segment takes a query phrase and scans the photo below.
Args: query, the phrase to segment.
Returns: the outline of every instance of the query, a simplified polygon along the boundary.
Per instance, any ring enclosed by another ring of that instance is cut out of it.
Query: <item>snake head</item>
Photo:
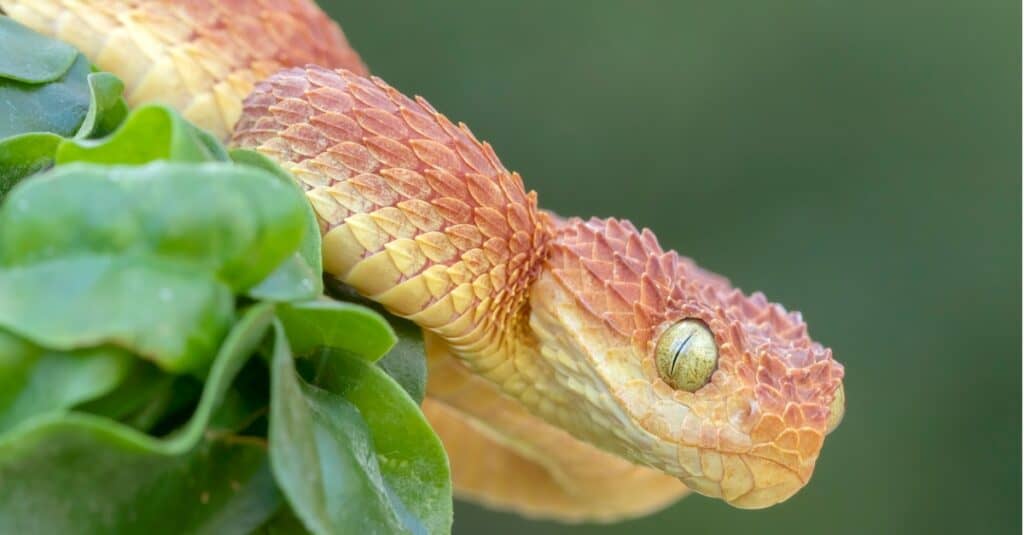
[[[532,329],[553,348],[545,360],[559,362],[557,352],[590,362],[589,380],[576,381],[573,394],[593,405],[587,411],[597,415],[572,429],[577,436],[631,460],[673,474],[698,493],[720,498],[740,508],[763,508],[787,499],[808,482],[826,436],[838,424],[844,410],[843,369],[828,349],[810,339],[800,313],[789,313],[760,294],[745,295],[725,280],[672,251],[664,252],[650,230],[639,231],[625,220],[560,220],[551,216],[556,232],[549,258],[535,289],[546,297],[532,300]]]

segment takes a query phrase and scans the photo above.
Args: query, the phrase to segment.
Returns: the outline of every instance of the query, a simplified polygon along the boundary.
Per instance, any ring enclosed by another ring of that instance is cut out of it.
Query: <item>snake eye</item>
[[[660,377],[672,387],[690,392],[694,392],[708,383],[717,366],[718,351],[713,334],[703,321],[696,319],[684,319],[669,327],[661,336],[656,347],[656,361]]]

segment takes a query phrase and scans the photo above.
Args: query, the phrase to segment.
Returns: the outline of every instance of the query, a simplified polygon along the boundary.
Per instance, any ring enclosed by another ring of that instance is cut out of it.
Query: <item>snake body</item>
[[[446,445],[457,494],[499,508],[564,520],[609,520],[642,514],[668,505],[690,490],[746,508],[765,507],[787,499],[808,482],[827,433],[837,425],[843,411],[842,369],[828,349],[810,339],[803,319],[756,293],[748,296],[683,256],[662,249],[652,232],[615,219],[565,219],[538,209],[537,196],[462,124],[454,124],[421,98],[409,98],[368,73],[337,27],[308,0],[241,2],[138,0],[0,0],[6,14],[41,32],[75,44],[100,67],[122,77],[130,105],[158,99],[177,107],[189,118],[238,146],[260,151],[288,169],[306,191],[322,228],[325,271],[424,330],[431,374],[423,410]],[[704,374],[684,368],[702,332],[715,367]]]

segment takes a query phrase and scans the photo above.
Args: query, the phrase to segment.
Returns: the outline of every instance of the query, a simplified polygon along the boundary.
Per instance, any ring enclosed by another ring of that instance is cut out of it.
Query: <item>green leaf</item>
[[[258,305],[248,310],[228,335],[215,361],[196,411],[186,425],[168,438],[157,439],[105,418],[82,414],[37,418],[0,437],[0,481],[18,483],[0,485],[0,533],[247,533],[263,524],[281,503],[270,472],[263,443],[253,438],[204,432],[236,375],[261,341],[274,314],[271,305]]]
[[[180,423],[183,411],[195,406],[202,392],[203,383],[193,375],[172,375],[165,373],[150,362],[135,358],[135,365],[129,374],[116,389],[105,396],[77,406],[75,410],[107,417],[144,432],[150,432],[161,427],[165,430]]]
[[[74,134],[81,138],[101,136],[111,132],[124,118],[128,108],[121,96],[124,84],[111,73],[93,73],[89,62],[72,47],[60,41],[43,36],[18,24],[9,18],[0,16],[0,91],[0,139],[14,135],[36,132],[48,132],[66,136]]]
[[[0,439],[0,479],[18,484],[0,486],[0,533],[60,533],[97,534],[120,533],[175,534],[183,533],[246,534],[262,524],[281,503],[262,445],[255,442],[234,442],[220,438],[205,439],[182,454],[168,455],[125,432],[126,428],[105,420],[84,415],[74,415],[61,420],[52,420],[7,439]]]
[[[212,151],[208,140],[202,133],[169,107],[157,103],[137,107],[111,136],[97,140],[67,139],[58,147],[56,159],[58,165],[79,161],[95,163],[140,165],[157,160],[167,160],[179,162],[205,162],[218,160],[220,155]]]
[[[64,351],[106,344],[122,347],[152,360],[165,370],[177,372],[198,370],[205,366],[231,321],[233,314],[233,299],[230,289],[210,278],[196,275],[194,266],[146,256],[87,255],[58,259],[0,271],[0,326],[43,346]]]
[[[77,131],[87,113],[90,103],[90,94],[87,78],[91,71],[91,65],[80,53],[66,72],[55,81],[39,84],[33,84],[0,79],[0,139],[19,134],[33,132],[50,132],[63,136],[71,136]],[[8,49],[0,47],[5,57]]]
[[[302,523],[295,515],[294,511],[286,503],[272,518],[257,531],[260,535],[305,535],[309,532]]]
[[[104,396],[78,406],[79,411],[100,415],[126,424],[139,430],[148,431],[163,416],[170,405],[175,391],[180,390],[174,388],[176,380],[181,377],[166,374],[150,362],[136,359],[132,368],[116,389]]]
[[[190,164],[157,162],[143,166],[61,165],[14,190],[0,209],[0,265],[24,264],[82,253],[115,254],[137,252],[196,264],[197,273],[211,272],[237,292],[260,282],[296,250],[305,231],[305,198],[270,174],[251,167],[222,163]]]
[[[122,81],[111,73],[101,72],[88,75],[88,83],[90,91],[90,106],[81,126],[76,134],[75,138],[88,138],[104,136],[115,130],[121,123],[127,114],[127,106],[122,96],[124,85]]]
[[[0,79],[4,79],[33,84],[39,84],[56,80],[66,73],[78,55],[78,51],[63,42],[46,37],[23,26],[8,17],[0,16],[0,50],[4,50],[0,57]]]
[[[21,180],[32,175],[46,170],[53,166],[56,149],[62,138],[56,134],[41,132],[16,135],[0,140],[0,201]]]
[[[283,328],[278,323],[275,327],[275,336],[271,370],[272,380],[269,440],[271,465],[279,485],[295,514],[311,532],[320,534],[341,533],[398,533],[402,525],[397,513],[391,506],[374,454],[372,441],[360,414],[342,398],[306,384],[297,376]]]
[[[306,231],[298,250],[291,259],[283,264],[269,277],[249,291],[249,295],[258,299],[278,301],[299,301],[315,299],[323,293],[322,266],[322,250],[320,229],[312,206],[306,202]],[[293,177],[274,162],[260,153],[245,149],[231,149],[230,156],[234,162],[261,168],[270,172],[301,194],[305,195]]]
[[[381,472],[387,484],[411,515],[421,523],[429,533],[450,533],[452,518],[452,490],[449,463],[441,442],[428,423],[418,406],[395,381],[377,367],[364,360],[334,355],[326,355],[316,359],[318,370],[314,384],[339,395],[357,407],[367,424],[375,446]]]
[[[210,155],[212,160],[226,162],[233,161],[226,147],[214,136],[207,131],[195,126],[191,123],[187,123],[193,128],[193,134],[199,142],[203,145]]]
[[[270,382],[268,363],[261,359],[251,359],[245,368],[240,372],[219,411],[217,417],[209,424],[212,432],[249,433],[265,436],[268,418]]]
[[[422,403],[426,390],[427,369],[422,331],[420,327],[410,321],[388,314],[385,318],[390,323],[396,334],[397,341],[388,353],[376,363],[382,369],[400,385],[417,404]]]
[[[300,302],[317,298],[322,292],[321,273],[313,271],[309,264],[304,261],[299,253],[295,253],[287,259],[265,279],[248,290],[247,295],[258,300],[281,302]]]
[[[364,306],[326,299],[304,303],[282,304],[278,309],[278,316],[286,331],[289,342],[294,353],[301,356],[310,354],[319,348],[327,348],[335,352],[374,362],[395,344],[395,336],[393,330],[382,317]]]
[[[369,300],[361,296],[350,287],[333,278],[327,278],[327,294],[342,301],[361,304],[379,313],[394,329],[397,339],[395,346],[382,358],[378,361],[378,365],[402,386],[416,403],[421,403],[425,395],[427,376],[426,360],[422,329],[410,321],[396,316],[388,312],[378,303]]]
[[[65,410],[83,402],[103,395],[117,386],[125,376],[133,359],[129,354],[119,350],[103,347],[70,352],[63,352],[47,350],[0,330],[0,434],[30,417]]]

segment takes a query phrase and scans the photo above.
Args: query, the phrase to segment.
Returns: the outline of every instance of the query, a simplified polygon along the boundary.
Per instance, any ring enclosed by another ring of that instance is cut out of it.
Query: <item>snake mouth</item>
[[[679,478],[683,483],[693,491],[709,497],[721,499],[732,506],[741,509],[762,509],[772,506],[788,499],[805,486],[809,479],[809,472],[805,474],[776,460],[753,454],[721,455],[721,464],[724,470],[717,474],[709,473]]]

